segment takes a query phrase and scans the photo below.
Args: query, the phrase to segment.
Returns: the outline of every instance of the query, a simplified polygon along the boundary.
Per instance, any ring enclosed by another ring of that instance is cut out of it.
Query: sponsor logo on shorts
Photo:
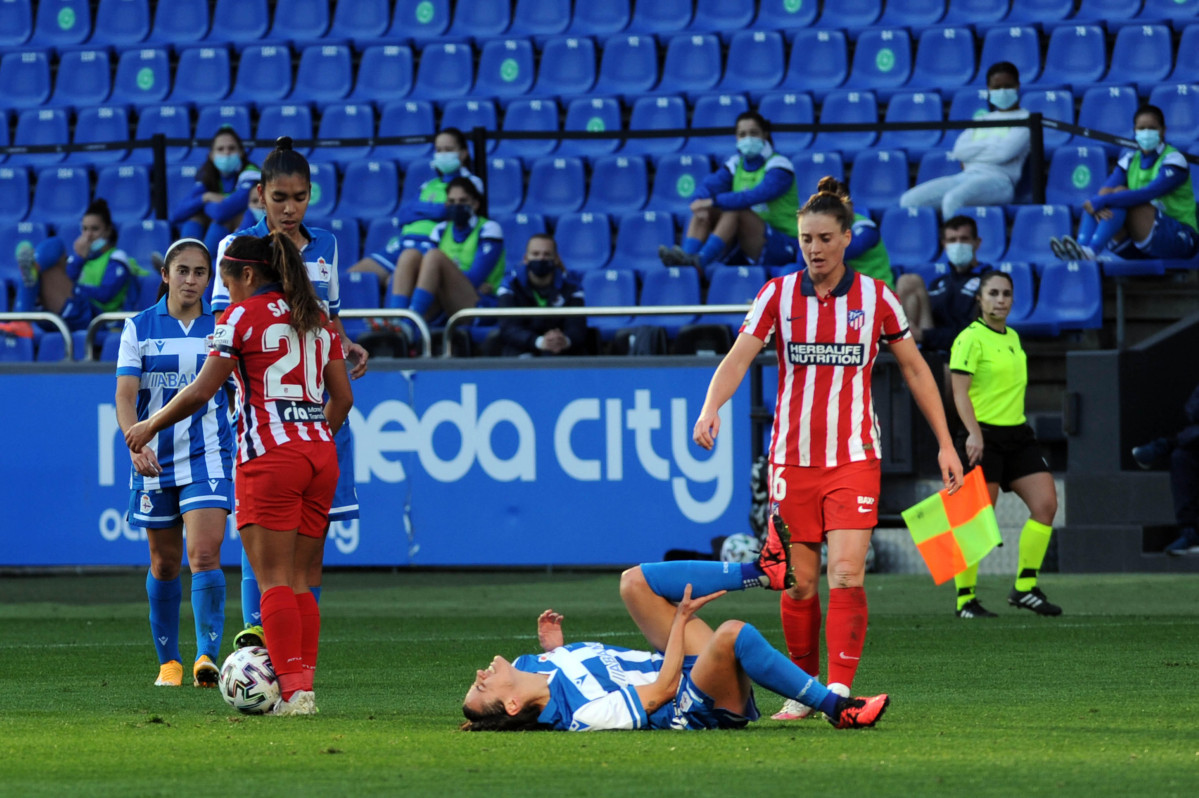
[[[865,348],[863,344],[840,343],[810,343],[790,342],[787,348],[787,358],[792,364],[807,366],[863,366],[865,362]]]

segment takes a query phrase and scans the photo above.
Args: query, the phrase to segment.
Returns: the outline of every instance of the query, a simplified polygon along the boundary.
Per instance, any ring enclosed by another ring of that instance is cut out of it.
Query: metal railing
[[[93,354],[95,343],[95,338],[100,328],[113,321],[122,321],[137,314],[133,311],[115,311],[98,314],[90,321],[86,331],[84,360],[90,361],[95,359]]]
[[[44,311],[22,311],[18,312],[0,312],[0,322],[18,321],[35,322],[47,322],[55,326],[62,335],[64,340],[64,348],[65,358],[69,363],[73,358],[73,342],[71,332],[61,317],[57,314]]]

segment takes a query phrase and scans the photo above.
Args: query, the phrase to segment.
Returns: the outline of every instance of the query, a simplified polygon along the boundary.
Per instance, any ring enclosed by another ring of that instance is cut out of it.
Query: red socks
[[[303,689],[302,619],[296,595],[289,586],[276,586],[262,594],[260,607],[262,621],[268,649],[284,700],[289,700],[297,690]]]
[[[313,593],[305,592],[295,595],[299,610],[301,627],[303,636],[301,646],[303,683],[300,689],[313,691],[314,675],[317,661],[320,630],[320,619],[319,606]]]
[[[828,680],[825,684],[840,683],[851,687],[863,652],[868,616],[866,595],[863,587],[829,589],[828,622],[826,626],[826,643],[829,659]]]
[[[783,630],[790,658],[799,667],[813,677],[818,678],[820,673],[819,642],[821,623],[821,609],[819,593],[805,600],[793,599],[784,591],[780,596],[780,611]]]

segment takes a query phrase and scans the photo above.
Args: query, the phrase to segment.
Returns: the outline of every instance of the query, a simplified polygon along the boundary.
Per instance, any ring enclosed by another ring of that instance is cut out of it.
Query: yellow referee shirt
[[[1004,333],[996,332],[980,320],[974,320],[953,342],[950,357],[950,369],[954,372],[973,375],[969,395],[978,422],[996,426],[1017,426],[1025,423],[1025,394],[1027,383],[1027,358],[1021,346],[1018,334],[1009,326]]]

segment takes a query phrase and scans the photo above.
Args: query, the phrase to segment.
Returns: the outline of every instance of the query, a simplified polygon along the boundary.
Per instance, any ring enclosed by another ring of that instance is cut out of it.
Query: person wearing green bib
[[[682,246],[659,246],[659,255],[666,266],[692,265],[705,273],[711,264],[719,260],[730,246],[736,244],[752,264],[771,266],[794,264],[798,259],[798,199],[794,168],[790,160],[773,150],[769,121],[755,111],[745,111],[737,117],[735,128],[737,153],[698,186],[690,207],[692,214]]]
[[[84,330],[94,317],[102,313],[123,310],[129,292],[138,290],[134,278],[145,273],[134,260],[116,246],[117,234],[106,200],[97,198],[88,206],[82,218],[79,235],[73,245],[73,253],[65,261],[65,274],[72,284],[71,294],[57,311],[70,330]]]
[[[1028,379],[1026,358],[1018,334],[1005,323],[1013,300],[1013,283],[1008,273],[994,270],[980,276],[977,297],[979,317],[956,337],[951,351],[950,364],[953,398],[964,428],[957,440],[960,457],[968,466],[981,465],[993,505],[1001,489],[1017,493],[1031,513],[1020,534],[1017,575],[1007,603],[1046,616],[1060,616],[1062,608],[1049,602],[1036,583],[1048,547],[1058,503],[1055,483],[1024,413],[1025,393]],[[962,618],[997,617],[982,606],[976,595],[978,564],[955,576],[957,591],[956,614]]]
[[[196,181],[189,192],[170,213],[169,221],[180,230],[180,238],[195,238],[203,241],[211,253],[216,251],[220,242],[225,236],[257,221],[247,214],[251,194],[257,182],[258,167],[249,161],[242,139],[231,125],[221,125],[213,136],[208,157],[196,173]]]
[[[1064,260],[1155,259],[1192,259],[1199,251],[1199,230],[1189,165],[1182,153],[1165,142],[1165,117],[1160,108],[1147,104],[1140,107],[1134,115],[1134,136],[1139,149],[1126,151],[1098,194],[1085,202],[1076,240],[1069,236],[1049,240],[1053,253]]]
[[[392,281],[388,307],[409,308],[432,322],[443,312],[449,316],[464,308],[494,304],[494,298],[505,271],[503,234],[499,224],[477,215],[484,196],[470,178],[461,176],[453,179],[447,188],[445,205],[447,220],[436,224],[429,235],[435,246],[416,261],[400,258]]]

